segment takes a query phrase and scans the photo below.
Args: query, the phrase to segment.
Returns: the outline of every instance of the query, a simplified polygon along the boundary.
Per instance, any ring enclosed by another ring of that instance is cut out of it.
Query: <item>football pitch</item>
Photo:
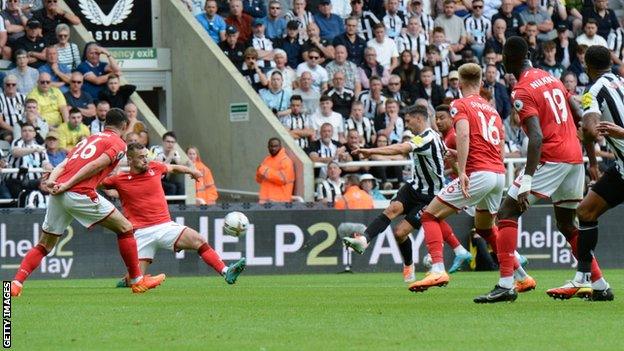
[[[21,297],[13,299],[12,336],[14,350],[356,350],[616,350],[624,348],[623,321],[624,303],[624,270],[605,270],[616,296],[614,302],[590,302],[578,299],[563,301],[550,299],[544,292],[547,288],[559,285],[574,273],[569,271],[532,271],[538,283],[537,290],[519,295],[517,302],[486,305],[473,304],[472,298],[491,289],[497,280],[497,272],[461,272],[452,276],[448,287],[431,289],[424,293],[410,293],[402,282],[400,273],[260,276],[241,276],[236,285],[228,286],[219,277],[168,278],[162,286],[143,295],[133,295],[126,289],[114,289],[116,281],[99,279],[28,281]]]

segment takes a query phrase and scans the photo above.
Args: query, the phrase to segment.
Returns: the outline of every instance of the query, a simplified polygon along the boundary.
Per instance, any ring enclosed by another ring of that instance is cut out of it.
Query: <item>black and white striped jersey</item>
[[[407,28],[407,18],[404,13],[399,11],[393,15],[388,13],[383,17],[382,21],[386,29],[387,36],[393,39],[397,38],[401,33],[403,28]]]
[[[325,199],[331,203],[335,202],[337,199],[341,198],[344,193],[345,189],[345,183],[341,178],[337,183],[329,179],[326,179],[318,183],[316,193],[316,200],[319,201]]]
[[[364,117],[359,122],[354,120],[353,117],[351,117],[345,121],[345,131],[352,129],[358,130],[359,135],[363,137],[365,145],[365,147],[373,147],[373,138],[375,137],[376,133],[373,121],[371,119]]]
[[[426,48],[428,44],[425,33],[421,33],[417,36],[414,36],[408,33],[406,33],[399,36],[396,40],[397,50],[399,54],[406,50],[418,53],[418,63],[422,63],[426,58]]]
[[[25,110],[25,102],[26,98],[24,94],[18,93],[14,97],[9,97],[4,94],[0,93],[0,112],[4,121],[12,127],[16,125],[21,118]]]
[[[474,40],[474,43],[480,45],[484,45],[487,39],[487,35],[491,32],[491,21],[488,19],[482,16],[480,18],[476,18],[471,15],[464,19],[464,26],[467,33],[471,35]]]
[[[8,163],[9,168],[40,168],[49,161],[45,149],[42,151],[38,151],[19,157],[15,157],[13,154],[16,148],[41,148],[41,145],[37,144],[35,140],[27,143],[21,138],[20,138],[13,141],[11,145],[11,155],[9,156]],[[26,173],[25,177],[30,180],[35,180],[40,178],[42,174],[38,172],[33,172],[29,173]],[[13,173],[8,176],[12,179],[18,179],[20,174]]]
[[[428,127],[424,132],[412,138],[409,142],[412,149],[412,156],[414,163],[414,170],[413,179],[410,183],[414,190],[425,195],[434,196],[441,190],[444,185],[444,160],[445,146],[438,133]]]
[[[420,15],[419,17],[421,25],[422,31],[425,36],[426,41],[429,42],[430,40],[430,34],[433,30],[435,26],[433,17],[423,11]],[[413,13],[409,13],[407,17],[408,17],[408,21],[412,16],[416,16],[417,15]]]
[[[611,122],[619,126],[624,128],[624,79],[621,77],[610,72],[604,74],[599,78],[595,82],[582,97],[581,104],[585,115],[592,113],[596,113],[601,115],[601,120]],[[624,140],[605,136],[607,142],[617,156],[616,161],[620,174],[624,175]]]
[[[288,130],[299,130],[303,129],[310,128],[310,122],[308,117],[302,114],[298,115],[293,115],[291,114],[282,118],[281,121],[282,125]],[[309,145],[309,141],[307,137],[302,137],[295,140],[302,149],[306,149]]]
[[[620,27],[616,30],[611,32],[608,37],[607,41],[608,43],[608,47],[621,61],[624,60],[624,29]]]
[[[373,32],[373,28],[375,24],[380,23],[380,21],[372,12],[368,11],[364,11],[358,21],[358,29],[357,33],[360,37],[366,41],[374,38]]]
[[[361,92],[357,99],[364,104],[364,114],[366,118],[374,119],[377,114],[377,108],[379,104],[384,104],[386,100],[385,96],[381,95],[378,103],[371,98],[371,94],[369,90],[364,90],[366,91]]]

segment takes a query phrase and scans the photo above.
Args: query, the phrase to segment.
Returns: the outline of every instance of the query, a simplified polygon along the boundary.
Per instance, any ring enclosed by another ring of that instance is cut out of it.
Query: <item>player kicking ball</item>
[[[70,223],[75,219],[84,226],[89,228],[98,224],[116,233],[120,253],[128,270],[129,284],[133,293],[142,293],[161,284],[165,277],[164,273],[154,276],[143,276],[140,269],[136,243],[131,223],[105,198],[95,192],[97,184],[112,171],[125,154],[126,144],[121,138],[130,123],[123,110],[113,109],[106,114],[104,131],[92,135],[78,143],[68,154],[66,159],[53,170],[43,185],[50,191],[51,195],[42,228],[42,234],[38,244],[30,250],[23,259],[11,285],[11,296],[21,296],[24,281],[40,264],[42,260],[56,245]]]
[[[425,233],[425,241],[432,260],[431,273],[422,280],[410,284],[409,291],[422,292],[432,287],[446,286],[450,279],[444,267],[443,257],[442,230],[444,219],[470,206],[475,206],[476,211],[474,224],[478,233],[494,247],[496,247],[497,230],[494,224],[494,218],[501,200],[505,181],[505,168],[503,162],[504,135],[502,121],[496,109],[479,95],[482,77],[481,67],[475,64],[464,64],[459,69],[460,88],[464,97],[453,101],[450,111],[456,131],[457,157],[457,169],[458,177],[438,193],[424,211],[421,218]],[[535,288],[535,282],[520,266],[516,259],[515,268],[522,274],[517,284],[524,292]]]
[[[518,231],[518,218],[533,204],[540,198],[550,198],[553,204],[558,229],[570,244],[574,256],[578,258],[577,251],[578,228],[576,226],[576,209],[582,198],[585,180],[581,146],[578,140],[575,122],[581,116],[577,104],[559,79],[542,70],[533,68],[527,57],[528,45],[522,37],[510,37],[505,43],[503,51],[503,63],[507,72],[512,74],[518,79],[511,96],[514,108],[517,112],[524,130],[529,139],[526,166],[510,187],[498,214],[499,218],[498,256],[500,276],[499,282],[491,292],[474,298],[475,303],[488,303],[515,300],[517,295],[513,285],[514,277],[514,258],[513,253],[517,245]],[[597,263],[594,258],[591,263],[591,280],[595,283],[597,288],[607,289],[608,285],[604,279]]]
[[[415,280],[414,266],[412,256],[412,242],[408,235],[413,231],[421,227],[420,212],[430,201],[443,185],[444,179],[444,157],[445,147],[437,132],[430,128],[427,108],[420,106],[411,106],[404,110],[406,127],[416,134],[410,141],[403,143],[377,148],[366,149],[362,148],[353,151],[354,155],[358,153],[367,158],[373,155],[408,155],[413,152],[415,167],[415,173],[412,182],[404,184],[399,190],[390,204],[366,229],[364,233],[354,233],[352,237],[343,238],[344,244],[362,254],[367,247],[369,241],[384,231],[390,225],[391,220],[401,215],[405,215],[404,219],[394,228],[394,235],[399,247],[404,263],[403,277],[405,282],[410,282]],[[441,223],[444,238],[451,244],[456,254],[454,265],[457,271],[465,263],[470,262],[472,256],[459,242],[453,233],[452,228],[445,222]]]
[[[188,174],[195,178],[201,177],[201,173],[186,166],[172,165],[148,161],[148,150],[140,143],[130,143],[128,147],[127,155],[129,172],[122,172],[104,179],[101,184],[106,189],[114,189],[118,196],[120,199],[124,214],[128,217],[134,228],[141,270],[145,274],[149,265],[153,261],[156,251],[160,248],[176,251],[188,249],[196,250],[202,259],[218,273],[222,275],[228,284],[234,284],[239,276],[245,268],[246,263],[244,258],[227,267],[218,255],[200,235],[197,231],[172,221],[161,183],[162,175],[168,173],[179,173]],[[122,287],[129,286],[129,280],[126,276],[117,286]]]
[[[610,286],[599,280],[592,283],[592,262],[598,238],[598,218],[606,211],[621,204],[624,200],[624,131],[622,119],[624,115],[624,102],[622,98],[624,91],[623,78],[612,73],[611,53],[608,49],[600,46],[590,46],[585,55],[585,61],[588,75],[594,83],[582,98],[584,138],[590,161],[590,168],[597,174],[597,165],[594,151],[594,144],[598,135],[603,135],[609,145],[615,152],[617,160],[590,189],[576,211],[579,219],[578,260],[577,272],[574,278],[562,286],[548,290],[547,294],[554,298],[568,299],[572,297],[585,297],[595,301],[612,301],[614,296]]]

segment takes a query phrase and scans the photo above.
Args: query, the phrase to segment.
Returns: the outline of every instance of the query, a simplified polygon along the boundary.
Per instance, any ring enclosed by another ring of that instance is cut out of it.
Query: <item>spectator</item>
[[[0,177],[0,199],[10,199],[12,198],[8,188],[7,187],[5,183],[4,177]],[[1,148],[0,151],[0,170],[6,167],[7,165],[6,161],[6,157]]]
[[[617,66],[621,66],[623,62],[624,58],[624,28],[620,27],[614,31],[609,34],[607,42],[608,42],[608,47],[611,52],[612,62]]]
[[[30,92],[27,96],[27,98],[36,100],[38,103],[41,115],[51,128],[53,129],[68,119],[68,111],[66,101],[63,95],[59,89],[51,85],[51,76],[47,73],[40,73],[37,87]]]
[[[341,115],[344,119],[348,118],[350,112],[351,106],[355,96],[354,91],[350,89],[345,87],[345,74],[341,71],[339,71],[334,74],[332,88],[324,92],[324,95],[329,96],[332,101],[334,111]]]
[[[308,39],[303,43],[302,48],[302,56],[304,60],[308,60],[308,55],[312,49],[316,49],[320,51],[321,57],[319,60],[318,64],[322,64],[326,63],[326,61],[334,58],[334,48],[331,44],[332,41],[321,37],[320,34],[319,28],[316,23],[310,23],[307,27]]]
[[[377,16],[368,10],[364,10],[363,0],[351,0],[352,12],[352,17],[355,17],[359,22],[357,35],[367,42],[373,38],[373,27],[377,24],[381,23]]]
[[[290,98],[292,93],[291,89],[285,89],[283,86],[283,80],[281,72],[275,70],[270,76],[270,81],[269,88],[260,90],[259,95],[265,103],[277,117],[281,117],[289,115],[290,111],[288,110]]]
[[[283,85],[284,89],[291,90],[296,86],[296,80],[297,78],[296,73],[291,67],[287,66],[288,57],[285,51],[281,49],[275,49],[273,53],[275,68],[268,73],[269,77],[275,72],[281,73],[283,81]]]
[[[424,60],[426,53],[426,47],[428,42],[425,35],[422,31],[419,18],[415,17],[411,17],[408,21],[407,27],[407,31],[396,38],[397,51],[402,54],[405,50],[409,51],[412,57],[412,64],[418,64]],[[402,65],[400,61],[398,65]]]
[[[21,9],[19,0],[11,0],[6,2],[6,8],[2,11],[1,16],[4,22],[8,35],[8,42],[9,46],[13,47],[16,41],[20,38],[25,35],[25,24],[28,20],[28,18]],[[11,57],[10,47],[8,50],[2,52],[3,58],[8,59]],[[8,53],[8,57],[4,55]]]
[[[82,91],[82,87],[84,83],[84,78],[81,72],[75,71],[70,74],[70,80],[69,91],[64,94],[64,96],[69,107],[74,107],[79,109],[86,120],[91,121],[95,118],[96,110],[93,98],[86,92]]]
[[[525,27],[525,31],[524,38],[527,43],[529,48],[528,53],[528,57],[533,65],[537,66],[538,63],[542,54],[539,46],[538,33],[539,35],[538,27],[537,23],[531,21],[526,23]]]
[[[505,29],[505,37],[508,38],[511,36],[519,36],[524,30],[524,23],[522,17],[518,13],[513,11],[514,7],[514,0],[502,0],[501,6],[498,13],[493,16],[491,20],[493,24],[499,19],[504,20],[506,24]]]
[[[363,89],[370,89],[370,80],[374,77],[379,78],[382,85],[386,85],[389,79],[390,74],[388,69],[382,66],[377,60],[377,53],[375,49],[371,47],[367,47],[365,50],[365,61],[363,65],[359,67],[358,72],[359,79],[361,83]]]
[[[445,61],[449,64],[458,60],[458,56],[452,50],[452,48],[445,35],[444,28],[440,27],[435,27],[433,33],[432,40],[432,44],[426,47],[426,53],[432,46],[436,48],[440,57],[440,61]],[[467,52],[474,54],[471,48],[467,48],[462,51]],[[426,61],[426,57],[420,62]]]
[[[127,129],[129,132],[128,134],[132,132],[137,133],[137,135],[142,131],[146,130],[145,124],[139,121],[137,116],[138,114],[137,108],[135,104],[129,101],[124,107],[124,111],[129,120],[129,124]]]
[[[8,160],[8,168],[18,168],[24,170],[35,168],[43,168],[47,171],[51,171],[52,168],[47,158],[46,150],[44,146],[37,143],[35,139],[36,134],[34,126],[26,124],[22,126],[20,138],[14,140],[11,145],[11,153]],[[33,190],[38,188],[39,182],[42,172],[21,172],[9,174],[6,184],[13,198],[17,198],[22,190]]]
[[[497,57],[497,55],[493,49],[491,48],[486,49],[486,50],[484,55],[482,69],[484,73],[488,65],[493,65],[496,67],[497,71],[496,80],[501,80],[505,73],[502,63],[496,61]]]
[[[48,125],[39,114],[38,105],[37,101],[32,99],[27,99],[25,102],[25,110],[22,117],[13,128],[13,140],[18,139],[21,135],[21,127],[26,124],[34,126],[36,135],[35,137],[37,144],[44,144],[45,137],[46,137],[49,131],[49,127]]]
[[[55,46],[49,46],[46,50],[46,58],[47,62],[43,65],[39,67],[39,73],[47,73],[50,75],[52,83],[50,84],[54,87],[58,88],[63,94],[69,91],[70,76],[71,72],[71,67],[64,64],[59,63],[57,50]]]
[[[484,88],[488,90],[492,96],[492,98],[495,102],[495,106],[501,118],[504,120],[508,118],[511,112],[511,104],[510,97],[505,86],[497,81],[497,76],[499,73],[495,65],[487,65],[485,72],[485,78],[483,84]]]
[[[455,99],[457,99],[461,97],[461,92],[459,86],[459,75],[457,71],[453,71],[449,73],[449,86],[446,90],[445,93],[445,97]]]
[[[528,146],[528,138],[524,132],[522,128],[518,114],[515,110],[512,110],[510,117],[505,120],[503,124],[505,129],[505,141],[507,152],[516,152],[516,157],[526,157],[526,154]]]
[[[483,15],[484,0],[472,0],[472,8],[471,15],[465,18],[464,19],[464,24],[467,35],[467,43],[471,48],[479,60],[480,60],[484,52],[486,40],[491,38],[491,27],[492,25],[489,19],[484,16]]]
[[[0,57],[4,59],[10,59],[11,55],[11,50],[9,46],[7,46],[8,34],[5,26],[5,22],[1,15],[0,17]]]
[[[434,23],[436,27],[442,27],[447,38],[451,44],[450,48],[452,52],[460,52],[464,47],[466,43],[466,31],[462,19],[455,15],[455,0],[444,0],[444,13],[437,17]]]
[[[258,54],[258,60],[257,64],[264,72],[268,72],[275,65],[272,61],[273,57],[273,45],[272,41],[265,37],[265,31],[264,22],[260,19],[255,19],[253,23],[253,35],[251,41],[251,46],[255,49]]]
[[[366,158],[362,157],[359,153],[355,152],[360,146],[361,137],[356,129],[352,129],[347,131],[346,143],[344,144],[345,152],[340,155],[339,160],[341,162],[366,161]],[[343,167],[343,174],[357,174],[367,172],[369,168],[364,166],[350,166],[348,167]]]
[[[377,56],[377,62],[387,70],[390,71],[394,70],[398,65],[398,53],[396,45],[393,39],[390,38],[385,35],[385,26],[382,24],[378,24],[374,26],[374,39],[369,40],[367,43],[367,47],[375,49]]]
[[[366,41],[359,36],[357,32],[358,24],[358,19],[355,17],[350,17],[345,20],[345,32],[333,38],[333,45],[336,51],[339,46],[343,46],[347,52],[346,56],[350,62],[354,63],[357,66],[361,65],[364,59],[364,50],[366,46]]]
[[[243,0],[243,12],[254,18],[261,18],[266,16],[266,6],[263,0]]]
[[[556,61],[560,63],[565,67],[569,67],[574,58],[577,45],[575,40],[569,40],[567,28],[564,24],[557,27],[557,38],[554,39],[554,43],[556,44]]]
[[[387,200],[380,192],[377,187],[377,179],[369,173],[365,173],[360,176],[360,186],[362,190],[372,197],[373,201],[380,200]]]
[[[412,52],[408,50],[401,51],[399,66],[391,73],[400,77],[401,81],[401,85],[405,87],[412,87],[419,81],[420,77],[420,69],[414,62],[414,58]]]
[[[27,94],[35,88],[39,75],[38,70],[32,67],[28,66],[28,53],[25,51],[20,49],[15,51],[16,67],[8,71],[6,75],[13,75],[18,81],[17,91],[22,94]]]
[[[542,47],[544,56],[542,61],[540,63],[539,68],[546,71],[556,78],[560,79],[565,69],[562,64],[556,61],[556,44],[551,41],[545,43]]]
[[[533,22],[537,24],[538,33],[536,38],[540,41],[546,41],[551,40],[555,38],[556,34],[553,30],[554,26],[549,14],[546,10],[540,7],[539,2],[541,0],[526,0],[526,8],[519,14],[525,24],[526,23]]]
[[[266,36],[271,40],[276,40],[283,37],[285,33],[287,21],[282,17],[281,12],[281,4],[279,0],[271,0],[269,3],[269,12],[267,16],[263,18],[264,24],[266,28]]]
[[[294,164],[282,147],[281,140],[277,138],[270,138],[268,144],[269,154],[262,162],[257,169],[256,174],[256,182],[260,184],[259,195],[259,203],[276,202],[291,202],[294,188],[295,176]]]
[[[387,88],[384,92],[384,94],[387,98],[391,98],[395,100],[399,103],[401,108],[409,106],[413,104],[413,100],[411,94],[407,91],[402,89],[401,78],[397,75],[393,75],[390,76]]]
[[[385,113],[377,115],[374,121],[375,123],[375,128],[378,135],[385,135],[388,139],[389,143],[392,144],[400,142],[405,129],[403,120],[399,115],[400,105],[395,99],[387,99],[385,102]]]
[[[317,91],[321,92],[327,90],[328,78],[327,70],[318,64],[321,57],[320,50],[315,48],[311,48],[308,53],[306,62],[300,64],[297,68],[297,76],[301,77],[304,72],[310,72],[312,79],[312,87]]]
[[[162,139],[162,146],[154,146],[151,150],[155,156],[155,160],[167,164],[178,165],[182,165],[181,157],[175,149],[177,141],[176,135],[173,131],[164,132]],[[184,195],[184,185],[183,178],[177,177],[173,174],[172,174],[162,178],[162,185],[166,195]]]
[[[606,40],[609,34],[612,30],[616,30],[620,26],[614,11],[608,8],[608,0],[593,0],[593,6],[586,7],[582,12],[583,25],[591,18],[597,20],[597,34],[604,38]]]
[[[225,35],[226,25],[225,21],[221,16],[217,14],[217,4],[216,0],[206,0],[204,7],[204,12],[195,16],[195,17],[200,24],[206,31],[211,38],[217,43],[225,40]]]
[[[25,95],[18,92],[17,85],[18,87],[18,79],[14,74],[9,74],[4,79],[3,85],[4,87],[3,91],[0,95],[0,111],[2,118],[0,121],[0,131],[5,130],[12,133],[14,127],[18,122],[22,115],[25,109]]]
[[[320,37],[330,42],[337,36],[341,34],[345,31],[343,22],[342,18],[332,13],[332,5],[330,0],[320,0],[318,8],[319,9],[319,13],[315,15],[315,19],[314,21],[318,27],[320,31]]]
[[[229,4],[230,12],[229,16],[225,20],[227,24],[235,27],[239,33],[238,38],[238,42],[242,44],[246,44],[251,38],[252,32],[252,25],[253,17],[252,17],[246,13],[243,13],[243,4],[242,0],[231,0]]]
[[[310,23],[314,23],[314,17],[312,13],[306,10],[306,0],[293,0],[293,10],[287,13],[284,18],[289,22],[296,21],[299,33],[299,37],[303,40],[307,40],[307,27]]]
[[[374,119],[376,115],[383,112],[383,105],[386,101],[386,97],[382,93],[382,87],[381,80],[377,77],[372,77],[370,80],[370,89],[362,92],[358,97],[358,101],[362,102],[364,107],[364,114],[366,118]]]
[[[23,50],[27,52],[27,57],[28,61],[27,64],[34,68],[37,68],[44,64],[46,58],[45,55],[46,42],[41,36],[41,23],[34,19],[29,19],[26,25],[26,35],[23,36],[15,41],[12,50],[17,54],[18,50]]]
[[[262,87],[268,86],[268,80],[265,75],[260,68],[257,63],[258,56],[257,51],[252,47],[250,47],[245,50],[244,55],[244,61],[240,71],[243,76],[257,93]]]
[[[244,53],[246,48],[244,44],[238,41],[239,33],[235,26],[228,25],[226,29],[226,36],[225,40],[220,43],[219,42],[219,46],[224,53],[234,65],[238,70],[243,65],[244,59]]]
[[[202,176],[195,180],[195,186],[196,192],[195,196],[197,205],[215,205],[218,198],[218,194],[214,179],[211,171],[201,160],[198,148],[194,146],[190,146],[186,150],[187,155],[193,168],[201,172]]]
[[[337,209],[349,210],[356,209],[373,209],[374,207],[373,199],[371,195],[360,187],[360,181],[358,175],[351,174],[346,177],[345,187],[346,189],[342,197],[337,199],[334,207]]]
[[[70,28],[65,24],[59,24],[56,28],[56,33],[57,43],[55,44],[58,54],[58,60],[59,64],[63,64],[69,66],[72,70],[78,67],[81,62],[80,59],[80,53],[78,47],[75,43],[70,42]]]
[[[338,16],[343,20],[349,17],[352,11],[349,1],[343,0],[331,0],[331,4],[332,8],[331,13],[332,13]]]
[[[440,85],[444,89],[448,88],[449,65],[448,61],[442,58],[439,50],[437,46],[433,45],[429,45],[427,48],[427,58],[424,63],[424,67],[429,67],[433,69],[435,80],[435,84]]]
[[[578,82],[580,88],[583,89],[589,84],[589,77],[585,70],[585,53],[588,48],[586,45],[578,45],[575,54],[575,58],[568,69],[572,72],[576,74]]]
[[[109,74],[121,75],[121,71],[116,61],[106,49],[99,47],[97,43],[92,42],[85,45],[83,60],[80,65],[76,68],[84,77],[83,91],[87,92],[92,97],[96,98],[107,82]],[[108,59],[108,63],[99,60],[101,55],[105,55]]]
[[[407,26],[407,18],[403,12],[399,10],[399,0],[388,0],[385,2],[386,6],[386,14],[382,17],[382,22],[385,26],[388,37],[394,40],[404,33]]]
[[[89,129],[91,134],[100,133],[104,131],[106,116],[106,114],[110,111],[111,107],[109,103],[104,100],[99,100],[96,106],[96,118],[92,121],[91,121],[89,125]]]
[[[282,124],[297,143],[304,150],[309,147],[309,140],[315,136],[316,131],[312,128],[308,117],[303,114],[303,101],[301,96],[297,95],[293,95],[290,99],[290,114],[280,119]]]
[[[422,0],[411,0],[409,7],[409,12],[408,17],[412,18],[416,18],[420,20],[420,24],[422,28],[423,33],[427,42],[429,41],[434,27],[434,21],[428,11],[423,11],[423,4]]]
[[[443,100],[444,96],[444,91],[441,86],[434,83],[433,69],[429,67],[424,67],[421,71],[420,81],[416,84],[414,94],[416,98],[422,98],[426,100],[433,106],[437,106],[441,104]]]
[[[323,180],[318,184],[316,194],[316,201],[323,203],[333,203],[337,200],[341,198],[345,190],[345,183],[340,177],[342,171],[339,166],[336,162],[330,162],[327,167],[327,178]]]
[[[561,79],[566,89],[571,95],[579,97],[583,92],[583,91],[578,88],[578,81],[576,75],[572,72],[569,71],[565,73]]]
[[[334,129],[331,123],[324,123],[320,129],[320,138],[317,140],[311,143],[306,151],[313,162],[320,162],[328,164],[334,160],[337,160],[339,156],[345,152],[345,148],[339,143],[333,139]],[[327,170],[326,168],[322,168],[320,173],[326,174]]]
[[[352,62],[347,60],[347,51],[346,47],[340,45],[335,47],[335,59],[325,66],[328,73],[329,81],[333,81],[334,74],[339,72],[343,74],[344,83],[344,87],[353,91],[356,96],[361,92],[361,85],[358,79],[358,70],[356,65]]]
[[[350,116],[345,122],[345,130],[356,130],[361,139],[359,145],[366,148],[371,147],[374,145],[376,138],[376,133],[373,120],[368,118],[364,118],[364,105],[360,101],[356,101],[352,104]]]
[[[80,111],[76,108],[72,108],[70,111],[69,117],[67,122],[61,124],[56,131],[58,134],[59,144],[59,148],[68,152],[72,149],[83,139],[91,135],[89,128],[83,122],[83,117]]]
[[[286,35],[284,38],[276,39],[276,43],[275,46],[281,49],[286,54],[288,66],[292,69],[295,69],[302,61],[302,50],[303,41],[300,36],[298,28],[299,23],[293,20],[288,22],[286,30]]]
[[[52,167],[56,167],[65,159],[67,155],[66,151],[60,148],[59,137],[59,133],[55,131],[50,131],[47,135],[45,139],[45,143],[47,156],[50,163]]]
[[[381,180],[382,186],[383,189],[388,190],[393,188],[391,181],[399,181],[402,177],[402,167],[398,166],[384,166],[382,167],[372,167],[370,171],[374,176],[376,178]],[[401,160],[405,159],[403,155],[395,155],[389,156],[373,155],[370,159],[374,161]],[[389,144],[387,136],[382,134],[378,134],[376,141],[376,147],[381,147],[388,146]]]
[[[320,99],[320,110],[310,117],[311,126],[317,133],[317,137],[320,137],[320,132],[321,126],[327,123],[331,124],[333,128],[332,139],[342,144],[345,142],[344,124],[344,119],[340,114],[333,111],[333,105],[332,98],[324,94]]]
[[[42,25],[42,33],[44,41],[49,44],[55,44],[56,40],[55,33],[56,27],[60,24],[66,24],[77,25],[81,24],[80,19],[75,15],[69,11],[65,11],[59,7],[58,0],[46,0],[44,3],[44,8],[32,12],[32,19],[39,21]]]
[[[485,47],[485,52],[492,50],[496,55],[495,60],[496,64],[502,61],[502,55],[503,47],[506,41],[505,33],[506,27],[506,22],[501,17],[495,21],[493,23],[492,37],[487,40]]]
[[[120,85],[120,77],[114,74],[109,74],[106,88],[102,89],[99,94],[98,97],[100,101],[107,101],[111,108],[116,108],[123,109],[128,102],[131,95],[136,91],[136,86],[130,84]]]
[[[586,45],[589,47],[593,45],[597,45],[601,46],[608,47],[606,39],[599,35],[597,35],[597,28],[598,30],[597,22],[594,18],[590,18],[585,21],[583,29],[583,34],[579,35],[576,39],[577,44],[582,45]]]
[[[312,85],[312,76],[311,72],[303,72],[300,77],[299,82],[299,87],[293,91],[293,95],[298,95],[302,97],[304,106],[304,113],[306,116],[310,116],[318,111],[320,99],[320,95],[319,91],[315,90]]]

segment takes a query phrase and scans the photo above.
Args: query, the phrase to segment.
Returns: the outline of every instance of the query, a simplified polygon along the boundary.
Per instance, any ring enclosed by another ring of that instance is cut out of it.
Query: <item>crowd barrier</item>
[[[353,272],[401,272],[401,256],[389,228],[371,243],[364,255],[349,255],[344,249],[337,231],[338,224],[345,222],[357,222],[367,224],[378,214],[379,210],[342,211],[315,205],[290,204],[261,206],[253,204],[220,207],[171,206],[172,218],[177,222],[197,229],[226,261],[230,262],[243,256],[247,258],[248,268],[245,274],[335,273],[343,271],[351,256]],[[119,277],[126,271],[118,254],[115,235],[99,227],[87,230],[74,221],[55,249],[49,254],[33,274],[33,278],[56,278]],[[561,268],[572,271],[575,261],[564,238],[557,230],[551,206],[537,206],[524,215],[520,222],[518,250],[530,259],[529,270]],[[40,210],[6,209],[0,211],[0,274],[4,280],[11,278],[24,255],[38,240],[44,212]],[[621,251],[624,245],[619,218],[624,214],[620,208],[607,212],[600,221],[600,237],[597,253],[601,266],[608,268],[622,268]],[[210,275],[214,274],[194,252],[184,251],[177,253],[160,250],[150,270],[175,275]],[[246,236],[237,238],[224,235],[222,229],[223,217],[231,210],[244,211],[252,223]],[[450,222],[461,241],[467,246],[472,219],[464,213],[450,218]],[[414,259],[422,273],[422,258],[426,253],[423,232],[413,233]],[[446,262],[449,266],[453,257],[451,249],[446,248]]]

